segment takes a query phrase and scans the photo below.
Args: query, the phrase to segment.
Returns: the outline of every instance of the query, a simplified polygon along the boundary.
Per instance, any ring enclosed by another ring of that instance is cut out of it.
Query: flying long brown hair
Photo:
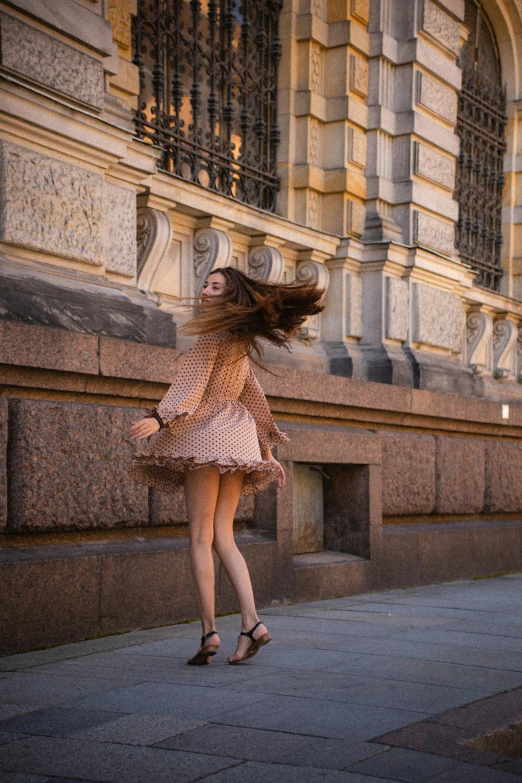
[[[223,295],[215,298],[211,303],[202,303],[197,306],[197,314],[181,328],[185,334],[198,335],[226,331],[244,344],[246,353],[250,356],[253,352],[261,359],[263,352],[260,340],[265,340],[279,347],[289,348],[289,341],[308,317],[319,313],[325,308],[321,301],[325,291],[314,284],[306,283],[279,284],[255,280],[233,267],[215,268],[210,274],[221,273],[226,281],[226,287]]]

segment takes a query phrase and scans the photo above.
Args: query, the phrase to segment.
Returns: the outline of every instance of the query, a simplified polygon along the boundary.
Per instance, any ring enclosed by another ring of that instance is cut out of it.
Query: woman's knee
[[[210,517],[208,520],[201,520],[196,524],[189,523],[189,539],[191,547],[206,548],[210,549],[213,544],[214,536],[213,521]]]

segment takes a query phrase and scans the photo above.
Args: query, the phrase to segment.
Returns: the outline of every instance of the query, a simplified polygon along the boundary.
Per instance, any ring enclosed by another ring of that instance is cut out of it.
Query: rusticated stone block
[[[382,456],[383,505],[383,516],[421,515],[433,513],[435,505],[435,438],[428,435],[381,432],[383,449]]]
[[[178,350],[128,341],[119,341],[108,338],[101,338],[99,349],[100,374],[108,377],[125,378],[170,384],[173,379],[175,371],[175,363],[180,354]]]
[[[439,437],[437,441],[436,456],[436,470],[437,490],[436,513],[441,514],[467,514],[480,513],[484,505],[485,479],[485,445],[484,441],[461,438]]]
[[[185,525],[188,523],[183,489],[179,489],[176,493],[164,493],[152,490],[150,498],[150,523],[157,526],[168,525]],[[254,495],[249,496],[242,496],[239,501],[235,516],[235,522],[249,522],[253,519],[254,513]]]
[[[136,274],[137,265],[136,224],[137,217],[135,192],[111,183],[105,182],[104,187],[104,225],[105,247],[105,265],[107,270],[119,273],[126,276],[132,277]]]
[[[9,531],[32,531],[136,526],[148,523],[148,489],[132,481],[128,476],[125,466],[130,460],[131,444],[126,442],[130,426],[142,413],[133,409],[98,405],[68,404],[35,400],[11,400],[10,407],[9,511],[8,526]]]
[[[486,445],[486,475],[485,512],[518,512],[522,510],[522,444],[509,441],[488,441]]]
[[[0,363],[5,364],[98,375],[98,338],[94,336],[76,334],[66,330],[24,324],[2,320],[0,324]]]
[[[6,470],[7,448],[8,404],[6,399],[0,399],[0,532],[5,529],[7,517],[7,475]]]

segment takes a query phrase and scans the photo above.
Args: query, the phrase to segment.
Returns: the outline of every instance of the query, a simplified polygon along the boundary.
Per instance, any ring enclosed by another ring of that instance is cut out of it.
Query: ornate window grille
[[[462,259],[478,272],[474,281],[479,285],[498,291],[502,275],[501,262],[502,228],[502,192],[504,183],[503,164],[505,150],[506,102],[501,80],[500,60],[494,35],[485,13],[475,0],[466,0],[465,24],[470,30],[469,38],[461,51],[462,89],[459,94],[457,132],[460,137],[460,155],[458,161],[456,195],[459,204],[456,243]]]
[[[160,167],[182,178],[266,210],[274,210],[279,183],[276,171],[276,155],[280,136],[276,113],[278,64],[281,54],[278,25],[282,0],[139,0],[134,26],[134,62],[139,66],[140,80],[139,108],[135,120],[138,137],[163,149]]]

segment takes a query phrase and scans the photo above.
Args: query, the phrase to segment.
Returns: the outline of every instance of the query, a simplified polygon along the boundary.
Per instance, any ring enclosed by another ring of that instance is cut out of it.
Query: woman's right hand
[[[129,436],[138,440],[146,438],[160,430],[160,423],[154,418],[144,418],[134,423],[131,428]]]

